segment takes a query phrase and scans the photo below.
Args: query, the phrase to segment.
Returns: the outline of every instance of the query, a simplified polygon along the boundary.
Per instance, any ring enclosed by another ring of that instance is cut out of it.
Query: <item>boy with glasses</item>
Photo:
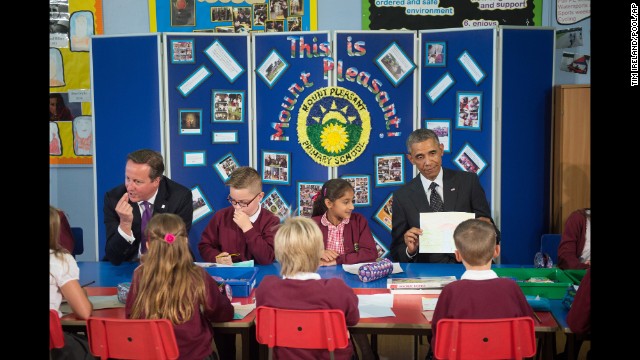
[[[256,170],[245,165],[234,170],[225,184],[230,187],[228,200],[231,205],[215,213],[202,234],[198,249],[204,261],[230,265],[234,262],[253,260],[260,265],[273,263],[275,257],[274,252],[274,236],[280,221],[278,217],[269,211],[261,208],[260,203],[264,196],[261,178]]]

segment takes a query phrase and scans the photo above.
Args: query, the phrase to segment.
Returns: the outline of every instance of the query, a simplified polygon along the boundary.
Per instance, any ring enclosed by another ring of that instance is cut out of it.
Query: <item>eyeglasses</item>
[[[248,207],[258,196],[262,192],[260,192],[250,200],[247,202],[243,202],[237,201],[232,198],[229,196],[227,197],[227,201],[234,206],[239,205],[237,206],[244,207]]]

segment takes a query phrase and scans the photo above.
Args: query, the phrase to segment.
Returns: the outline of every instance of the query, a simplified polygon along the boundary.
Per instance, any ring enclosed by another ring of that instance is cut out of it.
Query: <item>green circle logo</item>
[[[325,166],[337,166],[346,164],[354,160],[363,153],[368,143],[371,130],[370,115],[362,99],[354,92],[342,87],[325,87],[316,90],[304,99],[299,111],[297,127],[298,141],[306,153],[316,162]]]

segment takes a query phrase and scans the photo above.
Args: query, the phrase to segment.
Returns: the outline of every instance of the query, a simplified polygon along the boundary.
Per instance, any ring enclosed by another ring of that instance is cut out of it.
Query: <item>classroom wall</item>
[[[94,182],[92,166],[58,166],[50,168],[50,203],[64,210],[68,216],[72,227],[82,227],[84,231],[84,253],[76,258],[80,261],[93,261],[98,260],[96,245],[97,212],[103,209],[94,209]],[[103,1],[104,27],[104,35],[147,33],[149,28],[149,17],[147,0],[110,0]],[[361,28],[361,0],[320,0],[318,4],[318,30],[357,30]],[[576,52],[590,54],[590,19],[586,19],[576,24],[568,26],[558,26],[555,20],[556,0],[543,2],[543,26],[555,26],[559,28],[582,26],[585,46],[577,48]],[[556,51],[555,84],[581,84],[590,83],[590,74],[582,75],[559,71],[559,63],[563,50]],[[124,158],[121,167],[112,170],[124,174]]]

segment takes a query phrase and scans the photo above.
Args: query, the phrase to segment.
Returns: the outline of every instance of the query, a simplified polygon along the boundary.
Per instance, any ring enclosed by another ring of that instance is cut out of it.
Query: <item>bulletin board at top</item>
[[[174,0],[149,0],[150,32],[205,32],[228,33],[269,32],[300,31],[316,30],[317,26],[317,0]]]
[[[89,39],[92,34],[103,34],[102,0],[50,0],[50,21],[49,25],[50,35],[50,94],[58,93],[53,100],[50,96],[50,165],[91,165],[93,161],[92,150],[93,132],[92,128],[89,50]],[[52,113],[51,109],[52,105],[58,109]]]
[[[431,29],[484,27],[501,25],[542,26],[542,0],[362,0],[362,30],[398,29],[424,30]]]

